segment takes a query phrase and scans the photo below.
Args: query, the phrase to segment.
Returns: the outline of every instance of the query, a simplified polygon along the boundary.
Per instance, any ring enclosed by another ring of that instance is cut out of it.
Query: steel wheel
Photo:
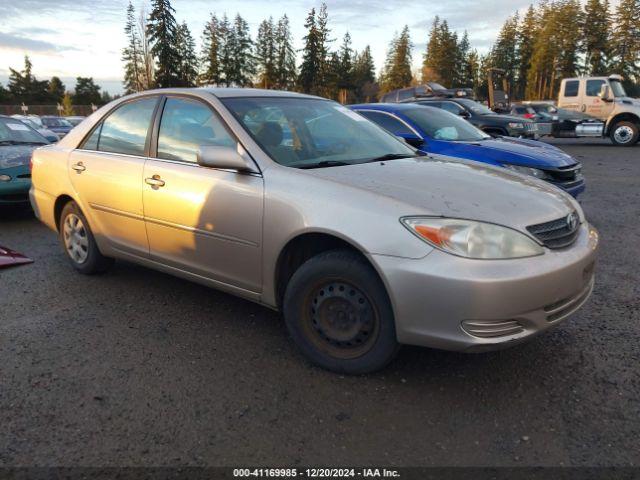
[[[326,352],[334,358],[345,359],[357,358],[370,350],[377,337],[379,329],[379,320],[378,315],[367,295],[355,286],[345,281],[338,280],[322,283],[316,286],[308,296],[305,303],[306,316],[304,326],[309,338],[319,350]]]
[[[65,217],[63,228],[63,235],[65,247],[68,254],[73,261],[79,264],[85,263],[89,253],[89,243],[87,231],[81,218],[75,214],[71,213]]]
[[[632,140],[634,136],[634,132],[631,127],[626,125],[622,125],[615,128],[614,133],[614,138],[617,143],[624,144],[628,143]]]

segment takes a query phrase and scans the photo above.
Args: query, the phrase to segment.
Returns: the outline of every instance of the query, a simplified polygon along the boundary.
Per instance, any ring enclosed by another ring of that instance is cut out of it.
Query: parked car
[[[358,374],[381,368],[392,359],[400,343],[474,352],[516,344],[557,324],[585,303],[592,289],[598,235],[573,197],[545,182],[506,169],[421,153],[355,112],[329,100],[297,93],[249,89],[158,89],[124,97],[106,105],[57,144],[34,151],[31,199],[37,216],[57,233],[71,265],[82,274],[103,271],[118,257],[220,289],[281,311],[294,342],[312,362],[331,370]]]
[[[553,117],[547,113],[542,111],[538,112],[532,107],[528,105],[518,104],[513,104],[510,106],[509,115],[521,117],[535,122],[537,127],[537,132],[540,136],[549,135],[552,133],[554,121]]]
[[[509,136],[535,139],[538,135],[537,126],[532,120],[522,118],[510,115],[497,114],[481,103],[468,99],[454,98],[440,99],[434,98],[416,100],[409,103],[415,103],[440,108],[456,115],[461,116],[480,129],[493,136]]]
[[[44,126],[57,134],[62,138],[73,128],[73,125],[63,118],[55,116],[41,116],[40,118]]]
[[[552,128],[551,136],[556,137],[576,137],[576,128],[578,125],[587,126],[591,125],[595,127],[602,125],[601,121],[589,115],[579,112],[557,107],[551,103],[530,101],[532,102],[523,102],[524,105],[536,112],[536,114],[546,119],[545,121],[551,122]]]
[[[426,84],[389,91],[381,98],[381,102],[389,103],[413,100],[420,98],[431,97],[459,97],[474,98],[474,94],[473,89],[467,88],[457,88],[449,89],[435,82],[427,82]]]
[[[72,126],[76,126],[83,121],[86,117],[84,116],[67,116],[63,118],[72,125]]]
[[[43,136],[50,142],[54,143],[58,141],[60,138],[56,133],[43,126],[42,123],[36,120],[38,117],[19,115],[12,115],[12,117],[17,119],[34,129]]]
[[[395,135],[404,138],[408,143],[426,153],[433,153],[491,164],[503,167],[547,181],[565,190],[575,197],[585,190],[585,182],[581,172],[582,166],[578,161],[554,146],[532,140],[517,139],[506,137],[493,138],[456,115],[432,107],[410,104],[362,104],[349,107]]]
[[[0,205],[28,205],[29,199],[28,195],[31,184],[31,177],[29,165],[32,153],[38,146],[50,143],[35,130],[17,119],[7,116],[0,115]]]

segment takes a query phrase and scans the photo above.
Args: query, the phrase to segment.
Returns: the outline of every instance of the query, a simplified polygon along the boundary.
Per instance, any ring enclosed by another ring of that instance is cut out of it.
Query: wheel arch
[[[60,194],[56,199],[54,203],[54,212],[53,212],[56,229],[58,231],[60,231],[60,216],[66,204],[72,201],[76,201],[70,195],[64,194]]]
[[[606,125],[605,135],[609,135],[611,132],[611,128],[619,122],[622,121],[629,121],[636,124],[640,130],[640,116],[630,112],[623,112],[616,115],[609,120]]]
[[[333,232],[316,231],[301,232],[289,239],[280,251],[274,269],[273,284],[276,305],[280,310],[286,288],[295,271],[306,261],[322,252],[339,249],[351,251],[372,267],[388,292],[386,283],[377,266],[364,252],[360,245]]]

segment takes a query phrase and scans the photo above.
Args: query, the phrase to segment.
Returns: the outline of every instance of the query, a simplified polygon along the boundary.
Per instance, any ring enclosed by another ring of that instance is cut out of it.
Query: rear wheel
[[[99,250],[87,221],[85,217],[76,203],[70,200],[63,209],[60,218],[60,232],[59,233],[60,241],[69,260],[73,267],[80,272],[86,274],[92,274],[106,271],[113,264],[113,259],[103,256]]]
[[[610,137],[613,143],[619,146],[631,146],[638,142],[640,135],[640,131],[638,125],[630,121],[619,121],[611,128]]]
[[[355,374],[372,372],[385,366],[393,359],[399,347],[396,338],[393,312],[385,288],[374,269],[357,254],[344,250],[335,250],[319,254],[304,263],[293,275],[286,289],[283,305],[284,317],[291,336],[304,355],[315,364],[332,371]]]

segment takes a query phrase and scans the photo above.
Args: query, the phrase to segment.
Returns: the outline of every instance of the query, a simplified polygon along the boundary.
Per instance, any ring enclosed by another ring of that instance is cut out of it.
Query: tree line
[[[7,88],[0,84],[0,104],[48,105],[53,104],[60,104],[69,109],[69,105],[99,105],[110,101],[114,98],[107,92],[100,92],[100,88],[91,77],[76,77],[76,83],[73,91],[69,91],[59,77],[54,76],[49,80],[39,80],[33,73],[33,65],[29,57],[25,56],[23,70],[11,68]]]

